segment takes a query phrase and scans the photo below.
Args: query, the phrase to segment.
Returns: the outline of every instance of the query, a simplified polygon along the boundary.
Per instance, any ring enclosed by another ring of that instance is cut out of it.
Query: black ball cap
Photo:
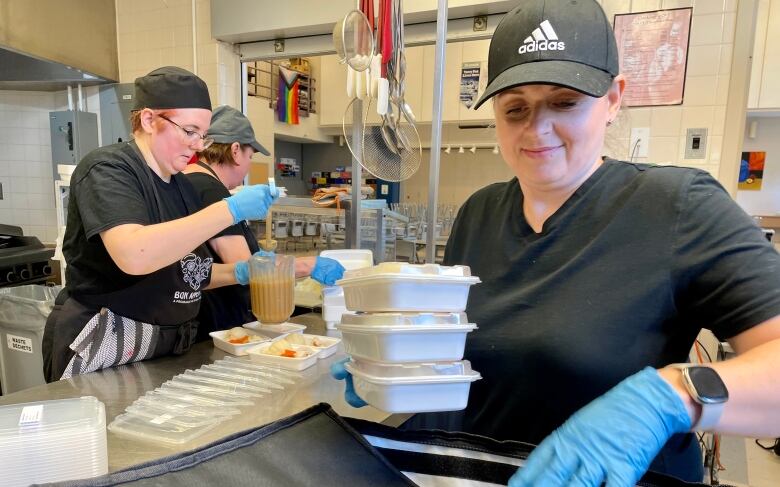
[[[145,108],[156,109],[179,109],[198,108],[211,110],[211,104],[208,89],[204,81],[194,74],[182,68],[171,66],[165,66],[157,69],[142,77],[136,78],[135,83],[135,105],[133,110],[141,110]]]
[[[271,153],[256,140],[255,134],[250,122],[244,114],[235,108],[225,105],[217,107],[213,112],[210,125],[207,135],[212,138],[215,142],[220,143],[232,144],[234,142],[250,145],[254,150],[267,156]]]
[[[594,0],[522,0],[521,4],[506,15],[497,26],[490,44],[488,66],[489,81],[484,93],[473,108],[477,109],[486,101],[500,92],[513,87],[531,84],[546,84],[566,87],[594,97],[600,97],[605,95],[619,71],[619,60],[614,32],[601,6]]]

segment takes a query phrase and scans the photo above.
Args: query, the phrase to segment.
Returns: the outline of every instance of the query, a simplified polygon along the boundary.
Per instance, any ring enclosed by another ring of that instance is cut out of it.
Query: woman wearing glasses
[[[63,250],[67,263],[65,287],[47,321],[43,340],[44,370],[48,382],[109,367],[165,355],[185,353],[191,347],[197,333],[197,317],[202,290],[235,284],[246,269],[246,263],[215,265],[203,243],[227,227],[247,219],[262,218],[276,196],[266,185],[251,186],[203,209],[192,186],[179,173],[194,154],[214,142],[205,135],[211,119],[211,104],[206,84],[194,74],[179,68],[163,67],[135,80],[135,108],[131,118],[134,140],[97,149],[83,158],[73,174]]]

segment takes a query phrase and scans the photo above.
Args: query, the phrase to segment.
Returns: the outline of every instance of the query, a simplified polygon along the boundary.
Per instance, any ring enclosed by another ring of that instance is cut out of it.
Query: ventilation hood
[[[47,91],[58,91],[65,90],[69,85],[73,87],[77,85],[88,86],[112,82],[116,80],[105,79],[66,65],[25,54],[0,46],[0,90]]]

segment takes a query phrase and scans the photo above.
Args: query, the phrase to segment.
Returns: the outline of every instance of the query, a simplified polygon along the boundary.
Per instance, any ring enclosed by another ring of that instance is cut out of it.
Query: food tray
[[[259,337],[263,340],[244,344],[234,344],[227,341],[226,336],[231,330],[221,330],[208,333],[213,338],[214,346],[217,348],[234,355],[241,356],[246,355],[246,350],[255,346],[264,341],[270,341],[272,337],[264,335],[259,332],[252,329],[246,329],[247,335]]]
[[[306,343],[301,344],[312,348],[318,351],[318,356],[321,360],[332,355],[337,351],[338,345],[342,340],[339,338],[307,334],[300,334],[300,335]]]
[[[253,362],[261,364],[277,366],[285,369],[298,371],[303,370],[315,364],[318,359],[318,350],[311,347],[300,345],[291,345],[292,350],[304,350],[312,353],[308,357],[298,358],[270,355],[264,352],[272,345],[269,343],[263,343],[249,350],[249,357]]]

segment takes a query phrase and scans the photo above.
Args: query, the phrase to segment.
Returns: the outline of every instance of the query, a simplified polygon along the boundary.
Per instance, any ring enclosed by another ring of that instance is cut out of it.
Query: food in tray
[[[305,336],[302,334],[291,334],[286,337],[286,339],[289,343],[301,345],[305,345],[315,347],[326,347],[332,344],[328,342],[324,338],[316,336]]]
[[[241,327],[235,327],[227,331],[225,335],[224,340],[232,344],[240,344],[257,343],[268,340],[264,337],[247,333],[245,329]]]
[[[291,358],[305,358],[311,356],[312,352],[308,350],[295,350],[294,345],[285,339],[280,339],[275,342],[265,350],[262,352],[269,355],[273,355]]]

